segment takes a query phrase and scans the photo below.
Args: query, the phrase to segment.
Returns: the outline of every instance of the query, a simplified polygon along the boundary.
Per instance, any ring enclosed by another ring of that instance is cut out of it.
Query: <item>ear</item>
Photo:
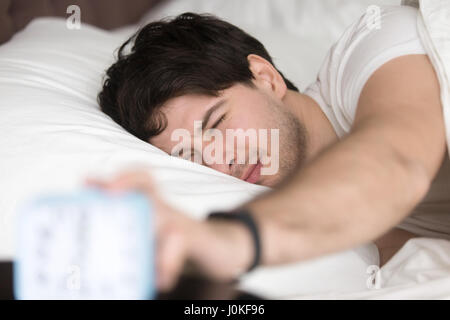
[[[249,67],[255,79],[254,82],[258,87],[266,90],[270,90],[272,94],[276,95],[279,99],[283,99],[287,91],[287,87],[283,78],[280,74],[270,62],[263,58],[259,56],[254,54],[250,54],[247,58],[249,63]]]

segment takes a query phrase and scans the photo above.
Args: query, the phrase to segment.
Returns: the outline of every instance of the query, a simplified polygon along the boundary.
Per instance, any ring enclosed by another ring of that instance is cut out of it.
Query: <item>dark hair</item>
[[[162,132],[167,125],[167,119],[159,108],[169,99],[188,94],[202,94],[212,96],[218,96],[219,91],[226,89],[237,83],[241,83],[253,87],[252,76],[247,58],[249,54],[259,55],[273,64],[271,57],[260,42],[237,27],[210,15],[204,14],[184,13],[171,20],[165,19],[147,24],[132,36],[119,48],[117,61],[107,70],[102,90],[97,97],[101,110],[133,135],[145,141]],[[298,91],[296,87],[280,73],[288,88]],[[134,40],[130,53],[124,54],[125,47]]]

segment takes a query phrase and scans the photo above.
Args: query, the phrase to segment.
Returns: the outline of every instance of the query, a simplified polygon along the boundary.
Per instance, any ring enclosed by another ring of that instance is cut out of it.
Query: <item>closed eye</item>
[[[212,125],[211,129],[214,129],[221,123],[226,119],[226,113],[224,114]]]

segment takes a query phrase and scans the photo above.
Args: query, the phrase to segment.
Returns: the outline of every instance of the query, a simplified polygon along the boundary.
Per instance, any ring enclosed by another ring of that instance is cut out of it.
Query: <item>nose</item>
[[[204,148],[202,153],[203,155],[203,164],[213,169],[221,172],[225,174],[233,176],[240,179],[244,170],[246,166],[245,164],[241,164],[237,154],[236,148],[223,148],[223,150],[219,151],[220,156],[216,158],[217,149],[214,149],[214,152],[212,154],[209,152],[205,152],[206,148],[211,145],[203,143]],[[223,144],[226,145],[226,143]]]

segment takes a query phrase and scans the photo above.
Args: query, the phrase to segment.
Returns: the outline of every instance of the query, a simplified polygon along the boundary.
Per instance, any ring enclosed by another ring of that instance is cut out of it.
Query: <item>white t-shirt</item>
[[[357,21],[350,26],[333,46],[328,53],[318,75],[317,81],[308,87],[304,93],[315,100],[330,121],[339,137],[349,133],[357,107],[360,94],[365,84],[373,73],[386,62],[400,56],[411,54],[426,54],[417,30],[417,20],[418,10],[412,7],[392,6],[380,7],[379,20],[375,20],[372,11],[366,13]]]
[[[307,88],[304,93],[316,101],[331,123],[337,135],[341,138],[350,132],[361,92],[365,84],[373,73],[385,63],[397,57],[410,54],[426,54],[417,29],[418,10],[411,7],[388,6],[380,8],[378,24],[381,28],[374,28],[378,23],[373,18],[373,13],[367,13],[349,27],[337,42],[331,48],[321,68],[316,81]],[[422,236],[446,238],[450,240],[450,160],[446,157],[426,197],[398,227]]]

